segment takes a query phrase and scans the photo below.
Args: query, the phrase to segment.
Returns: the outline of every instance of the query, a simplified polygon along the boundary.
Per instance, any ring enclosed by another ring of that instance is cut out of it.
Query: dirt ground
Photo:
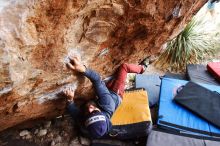
[[[76,133],[73,125],[73,121],[70,116],[66,116],[64,117],[60,117],[53,119],[50,121],[37,122],[37,123],[34,127],[28,128],[17,127],[4,131],[0,134],[0,145],[3,146],[55,146],[68,146],[72,145],[72,146],[77,144]]]
[[[89,146],[91,142],[91,140],[87,138],[78,135],[78,133],[76,129],[73,125],[74,122],[70,116],[66,115],[64,117],[60,117],[50,120],[52,121],[47,121],[39,122],[34,126],[30,128],[25,128],[17,127],[4,131],[0,133],[0,146]],[[146,146],[146,138],[143,138],[138,141],[124,142],[136,146]],[[152,116],[155,122],[156,112],[156,108],[152,108]]]
[[[39,122],[34,126],[30,128],[27,128],[17,127],[4,131],[0,133],[0,145],[3,146],[89,146],[91,142],[90,139],[80,136],[78,134],[76,127],[72,126],[74,125],[74,121],[72,119],[69,115],[65,115],[64,117],[60,117],[53,119],[49,121],[43,121]],[[145,146],[146,144],[146,138],[144,138],[137,141],[128,142],[135,146]],[[152,116],[155,122],[156,120],[156,108],[152,108]]]

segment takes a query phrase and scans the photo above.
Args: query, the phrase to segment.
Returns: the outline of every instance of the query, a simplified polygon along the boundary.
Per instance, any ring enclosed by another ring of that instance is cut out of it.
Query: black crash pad
[[[174,101],[191,111],[199,116],[204,119],[216,126],[220,128],[220,95],[218,92],[212,91],[195,83],[191,82],[188,82],[177,94],[174,98]],[[213,86],[213,88],[217,87],[218,86]]]

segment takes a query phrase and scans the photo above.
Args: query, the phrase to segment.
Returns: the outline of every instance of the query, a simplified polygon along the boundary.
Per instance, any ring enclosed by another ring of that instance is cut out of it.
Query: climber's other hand
[[[70,87],[66,87],[63,91],[64,94],[66,95],[67,101],[74,101],[75,97],[74,99],[75,91],[75,90]]]

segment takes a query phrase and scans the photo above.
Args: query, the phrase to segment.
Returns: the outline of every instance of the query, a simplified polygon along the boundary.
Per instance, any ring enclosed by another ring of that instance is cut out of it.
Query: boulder
[[[111,76],[122,62],[133,63],[138,63],[147,56],[158,53],[167,40],[171,39],[180,32],[185,25],[200,8],[205,4],[206,0],[186,0],[182,1],[170,0],[157,0],[153,1],[141,0],[73,0],[75,1],[67,0],[2,0],[0,3],[0,118],[0,131],[27,121],[42,118],[49,118],[59,116],[64,112],[65,106],[65,100],[61,93],[63,88],[70,85],[76,89],[76,95],[88,99],[93,97],[93,93],[91,87],[91,83],[80,75],[71,72],[67,70],[64,62],[67,54],[76,54],[80,56],[84,64],[97,71],[104,77]]]

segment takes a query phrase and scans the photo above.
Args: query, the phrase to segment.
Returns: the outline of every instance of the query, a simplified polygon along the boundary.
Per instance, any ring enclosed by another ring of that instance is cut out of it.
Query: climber
[[[93,138],[99,138],[105,135],[109,132],[111,128],[111,124],[110,119],[112,115],[118,106],[121,102],[121,99],[124,92],[125,82],[128,73],[143,73],[147,66],[146,64],[142,65],[126,64],[122,64],[119,70],[117,77],[109,82],[106,87],[105,82],[100,79],[99,74],[83,65],[78,57],[69,58],[71,63],[67,63],[68,68],[74,71],[79,72],[88,78],[89,78],[93,85],[95,90],[95,92],[98,98],[96,102],[94,101],[90,101],[85,104],[83,111],[75,105],[74,101],[75,101],[74,91],[68,88],[63,91],[67,98],[67,109],[72,117],[75,119],[79,119],[80,118],[83,122],[89,134]]]

